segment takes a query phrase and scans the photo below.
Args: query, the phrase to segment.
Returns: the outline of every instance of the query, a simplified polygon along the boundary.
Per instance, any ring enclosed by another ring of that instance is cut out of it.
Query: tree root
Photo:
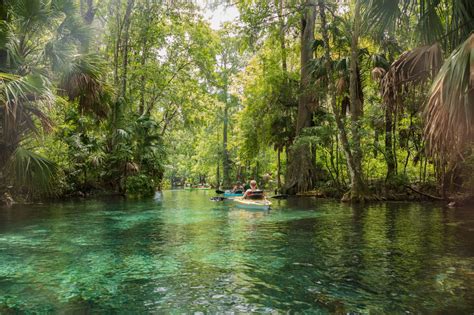
[[[445,201],[446,199],[441,197],[435,196],[419,191],[408,185],[405,185],[403,186],[419,194],[435,200]]]

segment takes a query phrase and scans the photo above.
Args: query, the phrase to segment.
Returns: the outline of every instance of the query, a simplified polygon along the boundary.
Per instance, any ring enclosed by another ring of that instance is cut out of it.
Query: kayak
[[[239,197],[243,196],[243,193],[235,193],[231,191],[228,190],[224,192],[224,197]]]
[[[237,206],[250,209],[259,209],[266,210],[270,208],[271,204],[270,200],[265,199],[261,199],[257,200],[253,199],[245,199],[242,197],[237,197],[232,200],[237,203],[236,204]]]

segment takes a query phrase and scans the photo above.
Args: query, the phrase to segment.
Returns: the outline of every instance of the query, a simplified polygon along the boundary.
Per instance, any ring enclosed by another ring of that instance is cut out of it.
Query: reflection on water
[[[337,202],[312,199],[275,200],[271,211],[246,210],[234,208],[231,203],[210,202],[211,191],[167,191],[150,201],[131,201],[111,200],[0,209],[0,313],[9,311],[62,312],[121,312],[125,313],[198,311],[215,312],[229,311],[244,312],[306,311],[324,313],[370,312],[379,313],[421,312],[426,313],[472,313],[474,309],[474,209],[454,210],[444,209],[435,204],[390,203],[351,207]]]

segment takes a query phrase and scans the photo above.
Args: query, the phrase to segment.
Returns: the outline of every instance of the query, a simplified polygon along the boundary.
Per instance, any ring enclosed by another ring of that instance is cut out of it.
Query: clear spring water
[[[109,200],[15,207],[10,209],[0,209],[0,313],[143,313],[238,312],[279,313],[290,311],[322,314],[329,313],[474,313],[474,209],[451,210],[432,204],[394,203],[351,206],[332,201],[301,199],[274,201],[273,210],[267,211],[237,209],[229,203],[210,202],[211,191],[165,191],[161,200],[135,201]]]

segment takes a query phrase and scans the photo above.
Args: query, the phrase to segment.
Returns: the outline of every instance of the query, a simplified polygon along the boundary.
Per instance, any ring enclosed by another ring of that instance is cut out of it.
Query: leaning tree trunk
[[[339,138],[341,142],[346,159],[347,163],[348,170],[352,180],[355,175],[356,163],[353,156],[348,138],[347,132],[343,121],[341,115],[341,111],[337,109],[336,96],[336,91],[334,85],[334,79],[333,81],[331,62],[328,29],[328,25],[326,20],[325,9],[323,0],[318,0],[318,5],[320,10],[320,14],[322,27],[322,35],[325,47],[325,65],[327,74],[328,86],[328,94],[330,97],[330,101],[331,107],[334,113],[336,124],[338,131]]]
[[[312,0],[307,0],[305,6],[301,21],[302,22],[301,41],[301,55],[300,59],[301,63],[300,96],[299,96],[297,120],[296,131],[296,136],[299,136],[304,128],[310,127],[312,119],[312,114],[316,104],[314,95],[311,90],[311,77],[310,62],[313,57],[313,51],[312,47],[314,40],[314,33],[316,13],[315,7]],[[310,190],[314,186],[315,170],[313,163],[311,148],[308,144],[294,144],[290,151],[289,164],[287,170],[287,176],[285,190],[288,194],[293,194]]]
[[[351,104],[350,108],[351,114],[351,128],[353,147],[353,170],[350,169],[351,183],[350,200],[357,201],[363,201],[366,197],[366,189],[363,178],[362,167],[362,152],[360,142],[360,135],[359,130],[361,122],[362,112],[362,101],[360,89],[358,82],[358,52],[359,54],[358,41],[360,30],[361,17],[360,15],[361,5],[360,0],[355,0],[355,7],[354,18],[352,26],[351,54],[350,63],[350,98]]]
[[[127,82],[128,61],[129,39],[129,32],[131,20],[131,12],[134,5],[134,0],[128,0],[125,14],[124,19],[124,24],[123,22],[124,28],[123,49],[122,70],[120,96],[124,98],[126,94]]]
[[[228,134],[229,112],[229,106],[228,85],[228,81],[227,64],[225,55],[223,59],[224,65],[224,74],[225,78],[224,83],[224,104],[223,127],[223,188],[231,188],[230,175],[230,161],[228,149]]]

